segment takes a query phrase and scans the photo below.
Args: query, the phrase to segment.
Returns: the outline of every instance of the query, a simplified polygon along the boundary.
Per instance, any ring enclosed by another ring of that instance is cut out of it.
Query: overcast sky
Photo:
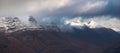
[[[46,16],[82,16],[80,15],[89,16],[104,15],[120,15],[120,0],[0,0],[0,16],[19,16],[30,15],[30,14],[34,15],[38,15],[42,17],[44,16],[48,17]]]

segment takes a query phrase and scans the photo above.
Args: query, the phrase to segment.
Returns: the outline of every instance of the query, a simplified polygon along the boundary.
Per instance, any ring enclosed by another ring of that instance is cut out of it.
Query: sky
[[[52,16],[82,16],[80,15],[85,16],[91,16],[106,15],[119,15],[120,13],[119,14],[120,10],[120,0],[0,0],[0,16],[17,16],[22,15],[20,16],[31,15],[39,15],[41,17],[45,16],[45,17],[49,16],[47,17]]]
[[[59,20],[60,24],[62,22],[66,22],[66,20],[77,18],[79,18],[79,17],[83,20],[87,18],[87,20],[91,20],[92,19],[99,23],[102,23],[99,25],[104,25],[105,27],[112,28],[118,28],[120,26],[119,22],[120,22],[119,18],[120,20],[120,0],[0,0],[0,17],[13,16],[18,16],[22,17],[20,18],[24,20],[26,19],[25,16],[30,16],[30,15],[34,16],[37,20],[39,22],[54,22],[58,23]]]

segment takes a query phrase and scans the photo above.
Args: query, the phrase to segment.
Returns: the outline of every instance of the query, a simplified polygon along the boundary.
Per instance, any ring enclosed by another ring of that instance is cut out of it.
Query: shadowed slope
[[[118,38],[120,37],[118,35],[120,34],[114,35],[119,37],[115,37],[114,36],[113,34],[113,36],[111,35],[113,38],[113,40],[109,40],[110,39],[106,36],[102,36],[103,31],[102,33],[98,33],[99,30],[100,30],[102,29],[96,30],[98,31],[92,29],[86,28],[83,30],[79,29],[75,29],[74,27],[74,32],[69,33],[65,32],[65,33],[58,31],[60,32],[56,31],[48,31],[34,30],[18,31],[11,33],[1,33],[0,38],[0,53],[103,53],[104,49],[108,48],[109,46],[110,45],[111,45],[115,42],[114,41],[118,42],[115,40],[117,39],[119,42],[120,40],[116,38]],[[104,29],[108,31],[110,30]],[[112,30],[111,34],[112,32],[114,33]],[[108,42],[110,41],[110,43]],[[106,44],[110,44],[108,45]]]

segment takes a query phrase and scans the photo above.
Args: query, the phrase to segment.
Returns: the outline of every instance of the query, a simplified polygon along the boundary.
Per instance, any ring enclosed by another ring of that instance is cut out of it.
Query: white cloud
[[[34,11],[38,10],[42,11],[43,10],[47,10],[50,11],[48,10],[52,11],[61,7],[63,7],[67,5],[69,2],[70,4],[70,0],[47,0],[43,1],[39,0],[34,1],[28,2],[26,6],[29,7],[26,9],[30,10],[29,9]]]
[[[56,12],[55,14],[59,13],[57,14],[60,15],[66,13],[70,14],[71,12],[71,14],[78,13],[78,14],[81,13],[88,13],[95,12],[94,10],[98,11],[99,10],[100,10],[106,6],[107,2],[108,1],[100,0],[101,1],[97,0],[0,0],[0,16],[10,15],[14,14],[12,15],[26,15],[33,14],[37,12],[39,12],[37,13],[41,16],[42,15],[46,15],[47,17],[47,14],[53,16],[54,16],[54,12]],[[61,12],[63,13],[60,13]]]
[[[14,15],[13,16],[18,14],[19,15],[23,15],[28,14],[26,15],[32,14],[36,12],[44,13],[42,12],[44,11],[49,11],[47,12],[52,11],[53,11],[57,9],[65,6],[69,4],[70,4],[71,0],[0,0],[0,16],[10,15]]]
[[[107,3],[107,1],[102,1],[90,2],[91,1],[88,2],[82,6],[83,7],[78,8],[78,12],[81,13],[89,13],[99,11],[99,12],[103,10],[101,9],[104,9],[106,7]]]

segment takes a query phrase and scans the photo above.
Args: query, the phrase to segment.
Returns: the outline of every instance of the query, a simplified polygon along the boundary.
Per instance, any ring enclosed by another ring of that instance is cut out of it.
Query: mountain
[[[0,27],[9,32],[16,31],[24,28],[24,26],[21,21],[20,21],[18,17],[4,17],[1,22],[1,26]]]
[[[90,44],[84,41],[80,40],[74,39],[67,34],[61,33],[62,32],[48,31],[42,31],[35,30],[31,31],[17,31],[13,33],[9,34],[5,34],[1,35],[0,42],[0,48],[2,51],[1,53],[24,53],[24,52],[29,53],[76,53],[83,52],[87,53],[90,52],[94,53],[93,52],[95,53],[100,51],[102,51],[98,49],[100,49],[99,46],[93,45],[95,44]],[[97,51],[94,51],[95,50]]]
[[[42,29],[42,25],[41,27],[37,22],[34,17],[30,16],[29,17],[28,22],[30,23],[27,25],[23,22],[17,17],[2,17],[0,21],[0,30],[3,31],[8,32],[12,32],[20,30],[24,30],[33,29],[31,30],[38,29]]]
[[[111,46],[105,50],[104,49],[104,53],[120,53],[120,42],[118,43],[116,43]]]
[[[82,30],[77,28],[73,28],[74,30],[74,32],[70,33],[72,32],[68,33],[70,32],[66,33],[72,36],[70,37],[77,39],[86,41],[90,43],[93,43],[97,45],[105,45],[103,46],[107,45],[111,45],[112,44],[120,41],[120,34],[111,29],[105,28],[100,28],[90,29],[89,27],[85,26],[83,30],[82,28]]]
[[[35,28],[39,28],[40,27],[37,22],[33,16],[29,16],[28,22],[29,20],[30,26],[28,27]]]
[[[30,53],[102,53],[114,44],[120,42],[120,34],[119,34],[116,32],[110,29],[105,28],[91,29],[86,26],[85,28],[84,26],[84,30],[82,29],[74,28],[73,26],[74,32],[63,32],[42,30],[43,31],[39,30],[31,30],[21,31],[21,30],[10,33],[6,33],[0,32],[1,36],[0,34],[0,49],[1,53],[25,53],[23,52]]]
[[[105,22],[100,22],[94,19],[86,19],[76,18],[72,18],[74,19],[67,20],[63,23],[66,25],[67,25],[75,27],[79,27],[80,28],[84,26],[88,26],[90,28],[99,28],[104,27],[102,28],[106,27],[104,28],[109,28],[115,31],[120,32],[119,26],[117,27],[114,25],[110,23],[108,23],[110,25],[107,25],[107,23],[105,25]]]
[[[118,52],[120,51],[119,46],[120,38],[120,34],[117,32],[111,29],[102,27],[100,28],[91,28],[87,25],[82,26],[70,26],[69,24],[67,25],[62,25],[62,27],[61,27],[54,23],[43,25],[38,25],[38,24],[34,17],[30,16],[28,19],[29,23],[29,25],[22,24],[24,23],[18,19],[20,18],[14,17],[6,17],[3,19],[2,20],[0,27],[1,27],[0,36],[0,53],[109,53],[111,50],[114,53],[117,51]],[[87,24],[92,25],[92,23],[96,23],[93,21],[92,21]],[[2,27],[5,28],[5,32],[4,29],[2,32]],[[8,32],[11,31],[13,32]]]

